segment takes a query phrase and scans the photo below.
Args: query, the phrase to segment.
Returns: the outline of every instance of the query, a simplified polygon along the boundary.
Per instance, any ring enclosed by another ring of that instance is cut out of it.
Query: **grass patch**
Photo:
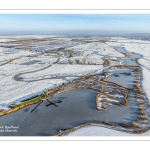
[[[42,100],[43,98],[43,96],[39,96],[36,98],[32,98],[27,101],[24,102],[20,104],[14,105],[9,105],[8,107],[13,109],[15,111],[29,105],[34,104]]]

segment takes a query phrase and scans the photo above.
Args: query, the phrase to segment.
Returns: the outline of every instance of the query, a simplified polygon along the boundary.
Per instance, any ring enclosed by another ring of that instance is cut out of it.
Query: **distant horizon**
[[[138,35],[142,35],[140,36],[145,35],[149,35],[150,37],[150,32],[148,33],[133,33],[135,32],[131,33],[133,32],[129,33],[95,33],[97,34],[93,33],[89,34],[91,33],[66,33],[65,35],[65,31],[64,33],[12,33],[8,34],[10,33],[5,34],[1,34],[0,32],[0,36],[16,36],[31,35],[48,35],[46,36],[51,35],[57,35],[72,36],[130,36],[128,35],[132,36],[133,34],[133,36]]]
[[[0,35],[15,34],[68,34],[119,34],[123,34],[144,33],[150,33],[150,14],[0,14],[0,21],[1,19],[0,28]]]

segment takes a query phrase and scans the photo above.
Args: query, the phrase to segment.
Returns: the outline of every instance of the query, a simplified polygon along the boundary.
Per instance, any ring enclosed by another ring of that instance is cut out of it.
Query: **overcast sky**
[[[56,34],[75,33],[109,33],[150,33],[150,14],[0,14],[0,34],[51,34],[58,33]]]

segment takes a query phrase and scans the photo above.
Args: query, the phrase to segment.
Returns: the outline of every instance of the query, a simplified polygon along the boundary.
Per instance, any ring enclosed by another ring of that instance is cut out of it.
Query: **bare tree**
[[[80,60],[79,59],[75,59],[76,63],[76,64],[80,64]]]

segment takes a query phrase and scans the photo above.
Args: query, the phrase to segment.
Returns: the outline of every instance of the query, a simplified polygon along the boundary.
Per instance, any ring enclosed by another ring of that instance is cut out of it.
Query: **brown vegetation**
[[[76,63],[76,64],[80,64],[80,60],[79,59],[75,59]]]
[[[143,121],[146,120],[150,120],[146,117],[138,117],[138,120],[142,121],[141,120]]]
[[[135,85],[135,86],[132,90],[135,92],[142,94],[143,94],[142,90],[141,89],[138,85]]]
[[[139,117],[147,115],[146,114],[146,113],[142,111],[141,112],[137,112],[137,113]]]
[[[103,65],[107,65],[107,66],[111,64],[110,61],[111,60],[105,59],[104,60],[104,61]]]
[[[127,106],[128,104],[128,98],[127,100],[128,96],[128,93],[125,93],[124,96],[124,105]]]
[[[135,125],[134,121],[133,123],[132,121],[129,125],[125,123],[120,123],[119,125],[123,127],[128,129],[132,129],[141,128],[140,126]]]
[[[108,78],[105,77],[101,78],[101,81],[106,81],[107,79]]]
[[[101,122],[106,125],[110,126],[114,128],[115,126],[115,125],[110,123],[106,121]]]
[[[147,103],[144,102],[137,105],[140,107],[141,107],[145,105]]]
[[[71,64],[72,64],[72,62],[69,58],[68,60],[68,63]]]

